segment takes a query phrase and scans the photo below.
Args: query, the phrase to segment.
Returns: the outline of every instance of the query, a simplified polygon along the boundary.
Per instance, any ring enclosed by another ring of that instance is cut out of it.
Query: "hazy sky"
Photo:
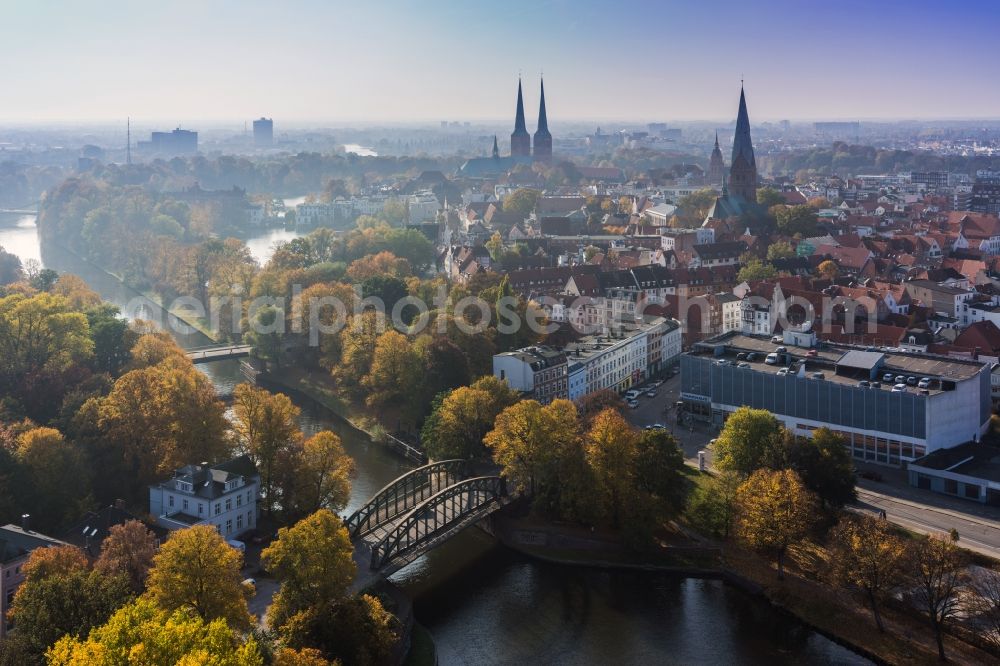
[[[545,72],[549,121],[590,119],[653,120],[732,119],[735,114],[741,75],[745,78],[751,119],[926,118],[1000,117],[1000,61],[996,33],[1000,23],[1000,2],[993,0],[741,0],[607,0],[388,1],[285,0],[0,0],[0,120],[113,120],[125,117],[178,123],[273,116],[277,122],[318,121],[492,120],[512,117],[518,71],[524,74],[530,127],[537,114],[539,70]]]

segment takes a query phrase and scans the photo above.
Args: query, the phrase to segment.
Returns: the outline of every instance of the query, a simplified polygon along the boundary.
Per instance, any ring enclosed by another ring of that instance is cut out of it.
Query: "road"
[[[994,558],[1000,558],[1000,509],[915,488],[908,484],[905,471],[876,465],[857,463],[858,470],[878,472],[883,480],[877,482],[862,478],[858,479],[858,500],[851,509],[878,515],[884,509],[888,520],[905,528],[923,534],[947,532],[954,528],[959,532],[961,546]],[[639,408],[626,410],[627,420],[639,427],[658,423],[665,426],[678,440],[688,464],[696,464],[698,451],[705,449],[710,441],[718,435],[718,430],[706,424],[678,427],[673,405],[679,399],[680,381],[679,375],[667,380],[658,390],[655,398],[639,397]]]

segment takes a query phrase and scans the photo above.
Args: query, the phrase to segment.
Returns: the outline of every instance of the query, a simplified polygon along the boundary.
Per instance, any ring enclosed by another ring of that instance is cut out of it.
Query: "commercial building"
[[[260,478],[255,466],[248,456],[241,456],[226,462],[210,466],[206,463],[185,466],[176,470],[172,479],[149,486],[149,501],[150,513],[161,527],[170,530],[182,529],[196,525],[206,524],[214,526],[225,539],[233,539],[256,526],[258,516],[257,505],[260,483]]]
[[[17,589],[24,580],[23,566],[32,552],[37,548],[64,545],[64,542],[31,530],[28,522],[29,517],[25,515],[21,526],[8,524],[0,528],[0,641],[13,626],[7,615]]]
[[[811,350],[815,337],[787,330],[782,353],[769,338],[730,333],[705,340],[681,356],[681,398],[688,412],[721,426],[728,414],[743,406],[769,410],[795,434],[806,435],[823,426],[844,435],[855,458],[895,466],[978,438],[988,429],[991,410],[991,365],[976,360],[897,352],[870,351],[845,345],[824,344]]]
[[[186,130],[178,128],[170,132],[152,132],[150,141],[140,141],[137,146],[140,151],[166,156],[186,155],[198,153],[198,132]]]
[[[544,404],[560,398],[568,398],[568,375],[566,354],[546,346],[533,346],[493,356],[493,375],[506,382],[513,388]]]
[[[949,449],[939,450],[909,464],[907,470],[911,486],[995,506],[1000,506],[1000,448],[978,442],[971,442]]]
[[[253,132],[254,142],[257,147],[270,147],[273,143],[273,123],[272,119],[262,117],[253,121]]]

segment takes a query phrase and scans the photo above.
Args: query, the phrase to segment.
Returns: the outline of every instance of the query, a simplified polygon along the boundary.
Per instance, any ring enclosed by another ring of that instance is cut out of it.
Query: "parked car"
[[[751,367],[749,363],[744,361],[739,363],[738,363],[737,367],[742,368],[749,368]]]
[[[633,401],[638,398],[640,394],[638,390],[629,390],[623,395],[627,401]]]
[[[898,384],[905,384],[906,382],[906,377],[902,375],[897,375],[895,378],[895,383]]]
[[[882,381],[886,383],[892,383],[894,379],[894,377],[891,373],[887,373],[883,375]]]
[[[814,379],[819,380],[823,380],[825,375],[821,372],[815,372],[811,374],[811,378]]]
[[[863,380],[858,383],[858,387],[865,388],[869,388],[870,386],[870,382],[866,380]]]
[[[789,373],[789,368],[781,368],[776,374],[779,376],[787,376]]]
[[[636,409],[639,405],[638,401],[634,399],[630,399],[626,401],[626,405],[630,408],[632,409]]]
[[[746,360],[747,354],[742,352],[737,354],[737,359],[738,361],[742,361]]]
[[[747,356],[746,360],[750,362],[754,362],[757,358],[757,354],[753,352],[751,352],[747,354]]]
[[[645,395],[650,398],[653,398],[657,396],[657,391],[654,389],[649,389],[651,390],[646,391]]]
[[[778,362],[778,357],[777,353],[771,353],[766,356],[765,360],[765,364],[772,365],[776,365]]]
[[[930,386],[931,380],[925,377],[921,379],[918,383],[918,388],[924,389],[928,389]]]
[[[773,343],[778,344],[783,342],[783,337],[780,335],[774,335],[776,336],[772,336],[771,341]]]
[[[775,349],[776,354],[777,353],[786,353],[788,348],[784,346],[780,346]]]
[[[898,383],[891,388],[891,392],[906,392],[907,387],[905,383]]]
[[[648,425],[644,427],[644,430],[662,430],[666,429],[664,425],[659,423],[653,423],[655,424]]]
[[[657,380],[653,382],[649,385],[653,388],[657,388],[661,386],[664,382],[661,380]]]
[[[810,349],[806,354],[807,359],[808,358],[814,358],[818,356],[818,351],[815,349]]]
[[[881,383],[877,381],[874,381],[870,383],[870,387],[874,389],[880,389],[881,387]]]

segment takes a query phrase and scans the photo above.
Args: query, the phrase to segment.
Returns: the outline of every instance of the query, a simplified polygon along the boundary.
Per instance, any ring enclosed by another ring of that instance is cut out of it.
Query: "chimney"
[[[21,524],[23,532],[30,532],[30,514],[26,513],[21,515]]]

